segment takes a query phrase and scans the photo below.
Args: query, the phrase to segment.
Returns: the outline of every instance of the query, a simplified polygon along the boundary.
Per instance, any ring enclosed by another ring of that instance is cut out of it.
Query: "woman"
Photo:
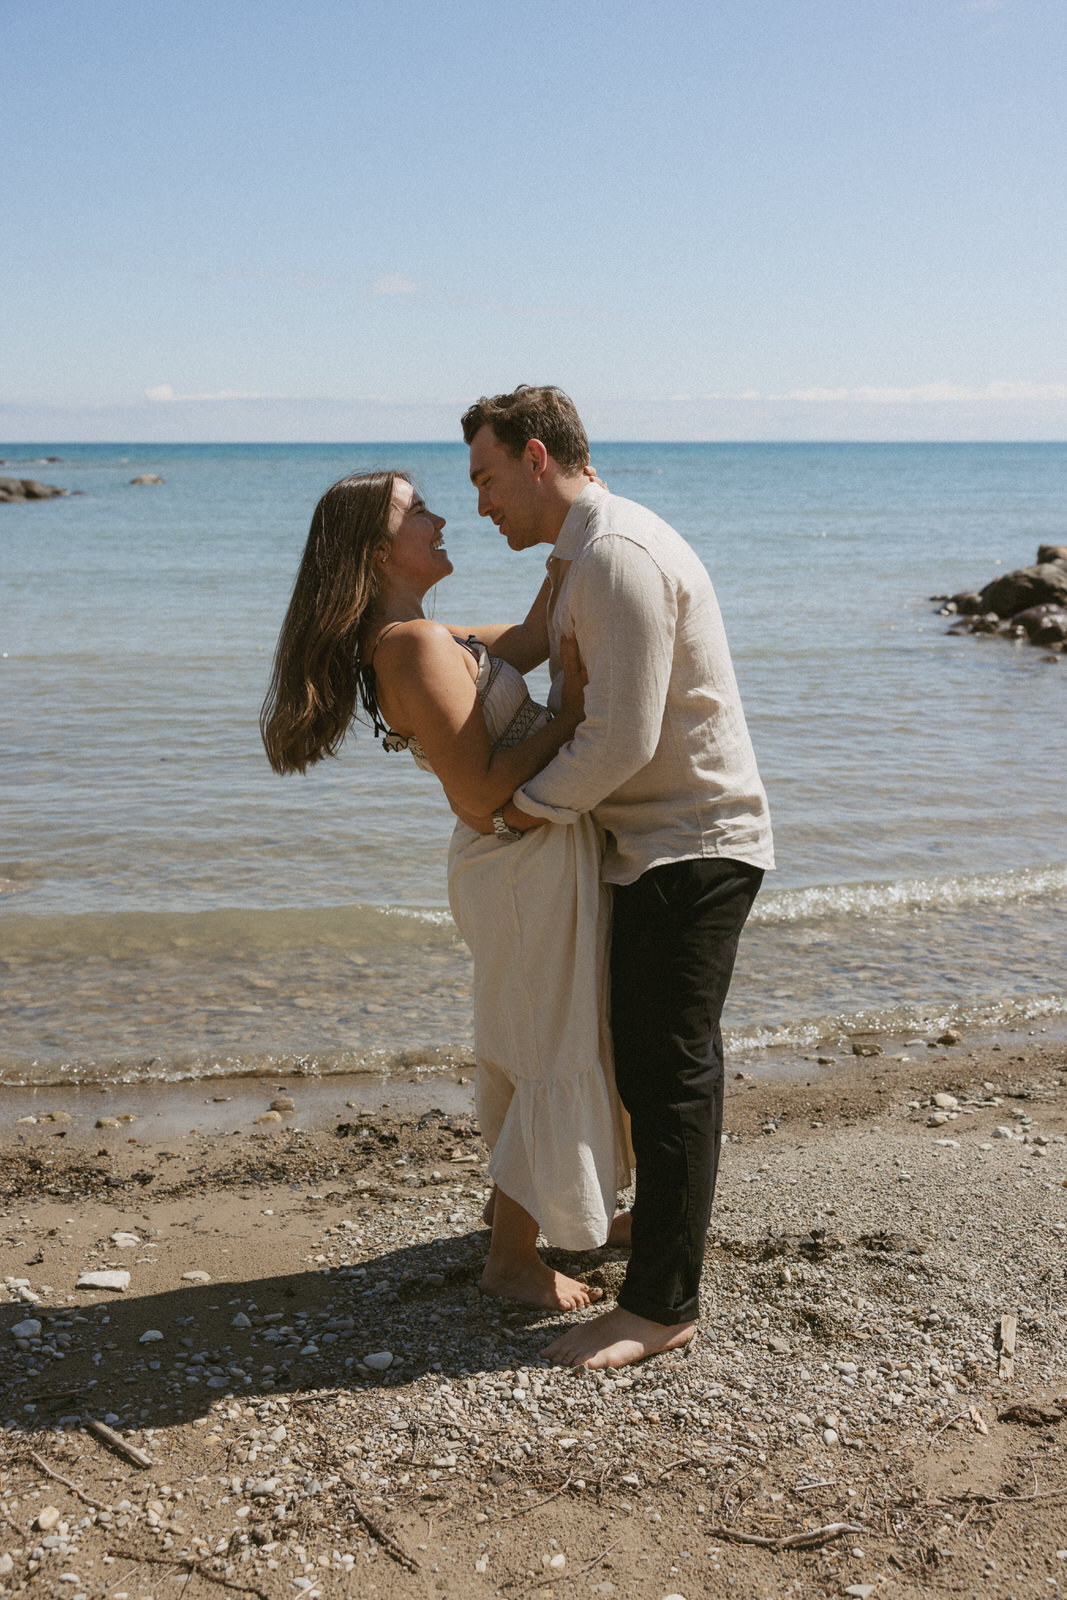
[[[449,854],[449,896],[454,918],[473,955],[477,1108],[495,1185],[490,1252],[481,1283],[484,1292],[559,1311],[582,1307],[601,1293],[548,1268],[535,1249],[538,1230],[559,1247],[584,1250],[607,1241],[617,1188],[629,1184],[631,1159],[626,1119],[615,1093],[606,1016],[607,899],[600,883],[600,844],[589,817],[570,827],[542,826],[510,839],[477,833],[458,820]],[[281,635],[260,726],[271,765],[280,773],[298,771],[340,748],[360,698],[387,750],[409,750],[419,765],[437,775],[457,815],[489,816],[569,741],[582,717],[582,675],[573,640],[568,643],[560,711],[554,716],[531,701],[521,675],[547,656],[546,585],[522,625],[482,627],[477,638],[425,618],[424,595],[453,569],[442,541],[444,519],[430,512],[405,474],[380,473],[342,479],[319,501]]]

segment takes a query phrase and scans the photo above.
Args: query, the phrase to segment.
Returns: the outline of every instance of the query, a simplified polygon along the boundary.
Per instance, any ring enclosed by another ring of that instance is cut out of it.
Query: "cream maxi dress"
[[[616,1093],[607,1011],[610,896],[600,881],[601,845],[592,818],[584,815],[575,825],[538,825],[514,843],[479,834],[457,821],[449,853],[449,898],[454,919],[473,956],[476,1102],[482,1133],[491,1149],[490,1177],[535,1218],[550,1244],[578,1251],[605,1243],[619,1188],[629,1186],[633,1159],[627,1118]],[[494,750],[518,743],[549,721],[549,711],[531,701],[521,674],[472,638],[465,645],[478,660],[477,690]],[[390,734],[385,749],[409,749],[420,767],[431,770],[418,743]]]

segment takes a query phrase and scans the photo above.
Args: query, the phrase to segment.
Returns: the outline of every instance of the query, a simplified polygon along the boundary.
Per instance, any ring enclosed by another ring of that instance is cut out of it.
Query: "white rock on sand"
[[[124,1290],[129,1287],[131,1276],[127,1270],[84,1271],[76,1281],[75,1288]]]

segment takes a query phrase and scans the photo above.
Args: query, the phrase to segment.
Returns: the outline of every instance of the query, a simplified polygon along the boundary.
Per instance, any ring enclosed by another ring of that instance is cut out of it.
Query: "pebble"
[[[955,1110],[959,1108],[959,1101],[954,1095],[947,1093],[938,1093],[933,1096],[933,1104],[937,1107],[944,1110]]]
[[[126,1232],[117,1232],[110,1235],[110,1242],[120,1248],[131,1248],[141,1245],[141,1240],[137,1235]]]
[[[829,1447],[836,1446],[839,1441],[839,1435],[835,1429],[828,1427],[823,1430],[822,1437],[824,1444]]]
[[[130,1285],[131,1275],[127,1270],[107,1270],[105,1271],[88,1271],[81,1274],[75,1283],[76,1288],[124,1290]]]
[[[363,1359],[363,1365],[375,1371],[384,1371],[392,1365],[394,1358],[393,1353],[385,1350],[367,1354]]]
[[[251,1320],[246,1313],[238,1311],[234,1316],[231,1323],[231,1327],[244,1329],[252,1327]]]
[[[11,1335],[17,1339],[33,1339],[40,1337],[42,1325],[39,1320],[33,1319],[26,1319],[13,1326],[10,1330]]]
[[[60,1519],[60,1511],[52,1505],[43,1506],[34,1521],[33,1525],[38,1531],[47,1532],[53,1528]]]
[[[291,1097],[285,1096],[278,1096],[269,1103],[271,1110],[281,1113],[284,1112],[292,1112],[295,1108],[295,1102]]]
[[[7,1552],[0,1554],[0,1577],[7,1576],[13,1569],[13,1557]]]
[[[138,1343],[143,1344],[161,1341],[164,1337],[162,1331],[151,1329],[143,1333],[140,1337]]]
[[[205,1271],[197,1269],[193,1269],[182,1274],[182,1281],[198,1283],[207,1283],[211,1281],[211,1275]]]
[[[101,1117],[96,1120],[95,1125],[96,1129],[102,1129],[117,1128],[119,1125],[117,1118],[109,1117]]]
[[[275,1110],[268,1110],[255,1118],[254,1122],[259,1125],[264,1124],[279,1123],[282,1119],[281,1113]]]

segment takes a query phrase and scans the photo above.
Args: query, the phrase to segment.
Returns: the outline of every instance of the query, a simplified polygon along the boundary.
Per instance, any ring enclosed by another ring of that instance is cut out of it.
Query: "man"
[[[630,1264],[616,1307],[567,1331],[542,1353],[563,1364],[614,1368],[690,1342],[699,1310],[699,1283],[720,1150],[724,1073],[719,1022],[742,926],[773,856],[769,818],[713,589],[701,562],[682,538],[656,515],[588,480],[588,439],[572,402],[558,389],[522,386],[512,394],[480,399],[462,417],[480,515],[490,517],[515,551],[548,543],[550,661],[554,678],[560,667],[560,634],[574,633],[588,677],[584,720],[571,742],[495,816],[498,835],[539,825],[566,824],[588,810],[607,834],[603,877],[613,888],[611,1004],[617,1085],[631,1120],[637,1167]]]

